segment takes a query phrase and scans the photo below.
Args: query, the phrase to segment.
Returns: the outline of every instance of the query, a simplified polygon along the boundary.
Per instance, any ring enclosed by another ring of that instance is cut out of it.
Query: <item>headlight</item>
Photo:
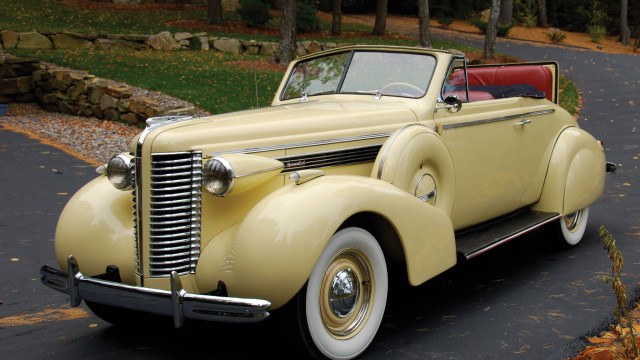
[[[122,190],[127,190],[132,188],[133,182],[133,176],[131,160],[126,156],[122,154],[113,157],[109,160],[106,173],[108,179],[115,188]]]
[[[204,184],[205,187],[208,191],[217,196],[223,196],[229,193],[233,189],[234,181],[234,173],[230,164],[226,159],[219,157],[214,157],[205,163],[203,170]]]

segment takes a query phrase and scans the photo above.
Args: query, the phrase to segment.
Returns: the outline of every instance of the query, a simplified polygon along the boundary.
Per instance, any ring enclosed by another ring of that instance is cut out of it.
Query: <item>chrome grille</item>
[[[289,172],[307,169],[315,169],[325,167],[331,167],[362,163],[375,161],[382,145],[371,145],[346,149],[322,152],[294,155],[276,158],[276,160],[283,162],[284,166],[283,172]]]
[[[173,270],[180,274],[194,273],[200,252],[201,200],[202,152],[182,152],[179,153],[151,154],[151,178],[149,183],[151,196],[149,210],[150,217],[149,232],[149,269],[151,277],[168,277]]]

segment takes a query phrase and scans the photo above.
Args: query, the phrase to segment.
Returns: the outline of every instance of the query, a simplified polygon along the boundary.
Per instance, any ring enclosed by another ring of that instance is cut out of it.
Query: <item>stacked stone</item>
[[[184,50],[194,49],[201,50],[209,50],[209,39],[204,32],[198,33],[177,33],[173,35],[167,31],[152,35],[134,34],[112,34],[100,35],[95,33],[83,34],[68,32],[58,33],[36,32],[26,32],[22,33],[4,29],[1,33],[1,40],[0,49],[7,48],[42,49],[60,49],[83,50],[92,48],[103,49],[144,50],[150,49],[161,51]]]
[[[12,58],[2,58],[0,61],[0,103],[19,102],[26,102],[34,100],[33,92],[35,85],[33,81],[32,73],[40,68],[39,61],[34,59]]]
[[[141,95],[136,94],[131,86],[116,84],[109,80],[98,78],[85,72],[61,68],[32,59],[10,58],[2,58],[0,64],[0,103],[23,101],[37,101],[46,111],[61,112],[67,114],[111,120],[119,120],[131,124],[141,125],[148,117],[167,115],[196,115],[199,111],[191,106],[165,104],[145,94]]]
[[[3,30],[1,34],[0,50],[4,48],[45,49],[60,49],[79,50],[92,49],[143,50],[170,51],[181,50],[196,50],[207,51],[212,50],[237,54],[260,55],[272,57],[277,54],[279,46],[278,42],[233,39],[208,36],[203,32],[197,33],[181,32],[173,34],[167,31],[152,35],[132,34],[111,34],[101,35],[93,33],[85,34],[80,34],[68,32],[58,33],[27,32],[21,33],[7,30]],[[298,55],[305,55],[340,46],[345,46],[349,44],[321,43],[314,41],[302,41],[297,44]]]

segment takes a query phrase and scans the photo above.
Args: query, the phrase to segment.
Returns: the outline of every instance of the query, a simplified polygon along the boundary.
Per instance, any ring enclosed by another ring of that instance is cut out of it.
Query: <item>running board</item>
[[[560,218],[561,214],[532,211],[518,212],[486,223],[456,232],[456,246],[458,252],[468,259],[472,258],[517,237],[546,224]]]

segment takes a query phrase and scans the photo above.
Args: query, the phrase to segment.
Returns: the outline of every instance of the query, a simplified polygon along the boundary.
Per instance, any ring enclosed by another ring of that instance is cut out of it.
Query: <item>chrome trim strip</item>
[[[522,230],[488,246],[477,250],[468,254],[466,257],[468,260],[507,242],[522,235],[527,233],[544,225],[554,221],[562,217],[559,213],[557,215],[545,220],[530,227],[523,229]]]
[[[182,288],[178,275],[174,270],[168,279],[171,283],[171,291],[136,286],[85,276],[80,272],[77,261],[73,256],[69,256],[68,263],[68,273],[45,265],[40,268],[41,282],[47,287],[70,296],[70,304],[76,308],[84,300],[120,308],[173,317],[175,327],[183,326],[185,319],[194,319],[208,321],[238,323],[252,323],[267,319],[270,315],[268,311],[271,305],[269,301],[258,299],[240,298],[189,293]]]
[[[524,117],[535,116],[547,114],[555,112],[555,109],[548,109],[544,110],[538,111],[506,116],[474,121],[460,123],[448,124],[443,125],[443,130],[462,127],[471,126],[489,123],[516,119]]]
[[[383,171],[384,163],[388,154],[388,152],[395,140],[400,134],[402,132],[406,129],[413,126],[425,126],[419,123],[413,123],[411,124],[405,125],[405,126],[398,130],[393,134],[391,139],[387,142],[385,147],[384,147],[377,175],[377,179],[381,179],[382,171]]]
[[[305,147],[324,145],[340,143],[376,139],[388,137],[392,134],[390,133],[377,133],[379,134],[374,134],[350,137],[321,140],[296,143],[277,145],[260,147],[240,149],[208,153],[207,156],[215,156],[227,154],[242,154],[262,152],[270,151],[283,150]]]
[[[258,174],[271,171],[282,169],[284,168],[284,163],[283,165],[271,168],[260,170],[248,173],[237,175],[234,176],[234,178],[240,178],[244,177]]]

